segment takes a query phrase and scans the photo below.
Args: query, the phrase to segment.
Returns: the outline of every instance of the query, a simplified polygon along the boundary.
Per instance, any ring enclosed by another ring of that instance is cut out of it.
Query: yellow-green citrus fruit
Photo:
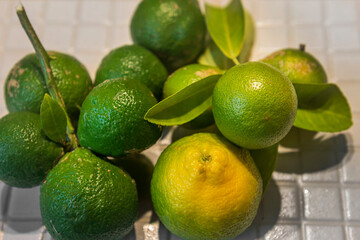
[[[135,182],[126,172],[112,164],[101,159],[96,156],[87,149],[78,148],[72,152],[65,155],[49,174],[45,182],[41,187],[40,200],[41,213],[44,224],[52,237],[57,240],[120,240],[131,230],[136,219],[138,202]]]
[[[191,64],[178,69],[172,74],[169,77],[165,82],[164,87],[163,93],[163,97],[166,98],[170,96],[191,84],[211,75],[221,74],[223,72],[215,67],[198,64]],[[212,112],[211,107],[202,114],[190,122],[183,125],[186,128],[193,129],[197,129],[206,127],[214,123],[214,120]]]
[[[272,54],[268,56],[264,59],[262,61],[271,65],[278,69],[282,72],[294,83],[327,83],[327,77],[323,67],[319,61],[313,56],[309,53],[298,49],[283,49]]]
[[[121,78],[126,78],[137,79],[146,85],[158,99],[160,99],[164,83],[168,75],[167,70],[158,58],[150,51],[138,45],[126,45],[111,51],[104,57],[96,73],[95,85],[97,85],[108,79]]]
[[[61,146],[49,140],[45,135],[41,128],[40,116],[38,114],[30,112],[15,112],[7,115],[0,119],[0,180],[9,185],[22,188],[30,188],[41,184],[49,172],[64,153]]]
[[[167,147],[161,154],[155,167],[151,185],[151,193],[155,211],[166,228],[182,239],[191,240],[208,240],[231,239],[243,232],[252,222],[256,214],[262,195],[262,180],[254,162],[248,150],[235,146],[223,137],[212,133],[199,133],[181,139]]]
[[[39,113],[41,104],[44,96],[48,92],[42,71],[40,63],[36,54],[29,54],[16,63],[8,75],[4,86],[6,103],[9,112],[28,111]],[[70,117],[77,118],[83,101],[92,88],[92,81],[86,69],[78,60],[71,56],[63,53],[49,51],[48,53],[52,59],[50,62],[51,68],[60,92],[63,98],[68,113]]]
[[[221,133],[228,139],[239,146],[251,149],[258,149],[268,147],[278,142],[288,133],[292,126],[295,119],[297,108],[297,98],[295,90],[291,82],[285,75],[275,68],[267,64],[259,62],[249,62],[232,68],[225,73],[219,80],[214,89],[213,96],[213,111],[215,122]]]
[[[157,101],[149,89],[144,84],[137,80],[127,78],[125,79],[116,79],[108,80],[96,86],[88,95],[83,104],[80,115],[77,134],[81,145],[103,155],[116,157],[125,155],[129,153],[134,153],[139,152],[153,145],[161,136],[162,128],[145,120],[144,117],[146,113]]]
[[[206,28],[204,18],[200,10],[197,0],[143,0],[138,6],[131,20],[131,34],[133,41],[137,44],[145,47],[157,55],[167,68],[171,72],[180,67],[195,61],[199,54],[203,51],[205,42]]]

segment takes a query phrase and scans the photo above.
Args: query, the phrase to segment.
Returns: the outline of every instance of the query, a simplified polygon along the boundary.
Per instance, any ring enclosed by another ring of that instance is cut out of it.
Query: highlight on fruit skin
[[[262,180],[259,172],[248,150],[236,146],[220,135],[209,133],[198,133],[181,139],[168,146],[161,154],[155,167],[151,184],[151,194],[154,208],[161,221],[169,231],[183,239],[192,240],[208,240],[231,239],[242,233],[252,222],[256,215],[262,194]]]
[[[51,236],[57,240],[120,240],[132,230],[137,216],[138,206],[138,201],[135,181],[124,171],[120,168],[96,156],[89,150],[82,148],[78,148],[72,152],[66,154],[50,172],[46,180],[40,189],[40,206],[43,222]]]
[[[325,71],[323,67],[319,61],[312,55],[308,52],[305,51],[305,45],[300,45],[299,49],[288,48],[277,51],[271,54],[262,60],[261,61],[269,64],[278,69],[282,72],[289,78],[291,82],[296,83],[327,83],[327,76]]]
[[[45,179],[48,173],[55,165],[60,157],[65,153],[62,146],[51,141],[47,138],[42,130],[39,114],[28,112],[16,112],[14,113],[9,113],[0,119],[0,180],[11,186],[22,188],[30,188],[40,185]]]
[[[249,149],[259,149],[268,147],[280,141],[290,130],[294,122],[297,110],[297,96],[293,85],[285,75],[275,68],[268,64],[260,62],[249,62],[234,67],[227,71],[218,81],[214,89],[212,101],[215,122],[221,133],[232,142],[239,146]]]

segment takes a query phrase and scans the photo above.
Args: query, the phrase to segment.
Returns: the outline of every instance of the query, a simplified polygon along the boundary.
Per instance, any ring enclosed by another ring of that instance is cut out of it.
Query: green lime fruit
[[[252,222],[256,215],[262,194],[262,180],[258,170],[248,150],[235,146],[223,137],[212,133],[198,133],[181,139],[173,143],[164,150],[156,163],[151,184],[151,194],[154,208],[161,221],[169,231],[183,239],[192,240],[205,240],[232,239],[242,233]]]
[[[28,111],[39,113],[41,104],[45,93],[48,93],[40,63],[36,54],[29,54],[16,63],[8,75],[5,84],[5,96],[7,108],[9,112]],[[68,113],[70,117],[77,118],[83,101],[92,88],[92,81],[86,69],[78,60],[71,56],[63,53],[49,51],[48,53],[52,59],[50,63],[52,71],[60,92],[62,96]]]
[[[51,141],[47,138],[42,130],[39,114],[28,112],[17,112],[13,113],[10,113],[0,119],[0,180],[11,186],[22,188],[30,188],[41,184],[44,180],[49,171],[53,168],[57,161],[64,153],[63,148],[59,145]]]
[[[319,61],[313,56],[304,49],[283,49],[272,54],[268,56],[261,61],[271,65],[278,69],[282,72],[294,83],[327,83],[327,77],[323,67]]]
[[[171,72],[180,67],[195,61],[199,54],[203,51],[205,43],[206,29],[205,21],[198,4],[198,0],[143,0],[138,6],[131,20],[131,34],[133,41],[137,44],[145,47],[157,55],[167,68]]]
[[[145,120],[144,117],[146,113],[157,101],[149,89],[138,80],[126,78],[127,79],[116,79],[108,80],[96,86],[89,94],[85,100],[82,107],[79,119],[78,131],[77,134],[81,145],[103,155],[116,157],[126,155],[126,154],[139,152],[153,145],[161,136],[162,128]]]
[[[49,174],[41,188],[40,199],[40,206],[42,218],[47,230],[54,239],[59,240],[121,240],[126,234],[130,232],[136,219],[137,213],[138,202],[135,182],[126,172],[114,165],[95,156],[91,151],[82,148],[78,148],[72,152],[65,155]]]
[[[213,94],[213,111],[215,122],[221,133],[228,139],[239,146],[251,149],[259,149],[268,147],[278,142],[288,133],[292,126],[295,119],[297,108],[297,96],[294,88],[291,82],[285,75],[275,68],[267,64],[259,62],[249,62],[234,67],[227,71],[219,80],[215,86]]]
[[[221,74],[223,72],[215,67],[198,64],[191,64],[178,69],[173,73],[169,77],[165,82],[163,92],[163,97],[166,98],[170,96],[191,84],[211,75]],[[212,112],[211,107],[202,114],[193,120],[183,125],[185,128],[192,129],[197,129],[204,128],[214,123],[214,120]]]
[[[125,157],[112,160],[116,166],[118,166],[130,174],[131,177],[135,180],[138,194],[139,200],[150,199],[150,184],[153,172],[154,166],[150,160],[145,156],[141,154],[132,154]]]
[[[168,75],[167,70],[158,58],[150,51],[138,45],[127,45],[113,50],[107,55],[103,59],[96,73],[95,85],[97,85],[108,79],[121,78],[121,77],[126,78],[137,79],[146,85],[159,100],[161,97],[163,85]]]

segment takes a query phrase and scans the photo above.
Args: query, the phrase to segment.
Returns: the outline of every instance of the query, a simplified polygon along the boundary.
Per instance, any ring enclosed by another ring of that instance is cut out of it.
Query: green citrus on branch
[[[219,80],[214,89],[213,98],[213,113],[216,124],[222,134],[228,139],[239,146],[251,149],[258,149],[268,147],[278,142],[288,133],[292,126],[295,119],[297,108],[297,98],[295,90],[292,84],[288,78],[278,70],[267,64],[259,62],[249,62],[232,68],[225,73]]]
[[[151,146],[158,140],[161,135],[162,130],[160,126],[150,123],[143,119],[146,113],[157,101],[149,89],[142,83],[136,79],[124,78],[126,79],[114,79],[108,80],[96,86],[89,94],[85,100],[82,107],[79,119],[78,134],[79,141],[82,146],[90,149],[100,154],[113,157],[126,155],[126,154],[139,152]]]
[[[30,112],[15,112],[7,115],[0,119],[0,180],[12,186],[24,188],[34,187],[41,184],[48,173],[56,163],[59,158],[64,154],[63,148],[59,145],[49,140],[45,135],[41,128],[40,116],[38,114]]]
[[[11,70],[7,77],[5,84],[5,96],[7,108],[10,112],[25,111],[29,111],[39,113],[41,104],[44,96],[48,92],[39,60],[36,54],[29,54],[20,60]],[[71,56],[63,53],[49,51],[48,53],[52,59],[50,62],[51,68],[60,92],[65,104],[68,114],[76,120],[80,110],[83,101],[92,88],[92,81],[86,69],[78,60]]]
[[[40,201],[41,213],[44,224],[52,237],[58,240],[121,240],[132,228],[137,215],[137,209],[138,203],[135,183],[127,173],[112,164],[97,157],[87,149],[78,148],[72,152],[66,154],[49,174],[41,188]]]
[[[327,78],[326,73],[320,62],[313,56],[304,49],[284,49],[275,52],[268,56],[264,59],[262,61],[271,65],[278,69],[282,72],[294,83],[327,83]]]
[[[160,99],[164,83],[168,75],[166,69],[159,59],[152,53],[148,50],[138,45],[126,45],[111,51],[104,57],[96,73],[95,85],[97,85],[108,79],[121,78],[130,78],[139,80],[149,88],[158,99]]]
[[[220,74],[223,72],[215,67],[198,64],[191,64],[178,69],[172,74],[169,77],[165,82],[164,87],[163,93],[163,97],[166,98],[170,96],[191,84],[211,75]],[[185,128],[192,129],[197,129],[206,127],[214,123],[214,120],[211,108],[209,108],[202,114],[193,120],[183,125]]]
[[[197,0],[143,0],[138,6],[131,20],[131,35],[134,42],[150,50],[158,56],[170,72],[180,67],[195,61],[204,48],[206,31],[205,21],[198,4]]]
[[[262,181],[259,172],[248,151],[234,145],[221,136],[209,133],[199,133],[179,140],[167,147],[161,154],[155,167],[151,185],[151,192],[154,208],[162,223],[173,233],[183,239],[194,240],[231,239],[243,232],[252,222],[256,214],[262,195]]]

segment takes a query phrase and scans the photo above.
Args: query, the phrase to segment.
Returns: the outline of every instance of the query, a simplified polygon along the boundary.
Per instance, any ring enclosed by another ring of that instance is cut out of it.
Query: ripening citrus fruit
[[[137,209],[138,203],[135,183],[128,174],[121,169],[108,162],[97,157],[87,149],[78,148],[72,152],[65,155],[49,174],[41,188],[40,201],[41,213],[44,224],[52,237],[57,240],[121,240],[132,228],[137,215]]]
[[[252,222],[256,214],[262,195],[262,180],[254,162],[248,150],[235,146],[223,137],[212,133],[199,133],[181,139],[167,147],[160,156],[155,167],[151,184],[151,193],[155,211],[166,228],[176,235],[183,239],[192,240],[202,240],[231,239],[243,232]]]
[[[283,49],[272,54],[268,56],[264,59],[262,61],[271,65],[275,67],[285,74],[293,83],[327,83],[327,77],[323,67],[319,61],[313,56],[304,50],[296,49]]]
[[[0,119],[0,180],[12,186],[23,188],[33,187],[41,184],[48,173],[64,153],[63,148],[59,145],[51,141],[47,138],[42,130],[39,114],[28,112],[15,112],[7,115]]]
[[[4,88],[7,108],[9,112],[28,111],[39,113],[41,104],[45,94],[48,93],[40,63],[36,54],[29,54],[20,60],[11,70],[7,77]],[[60,92],[63,98],[68,114],[76,120],[78,116],[83,101],[92,88],[92,81],[86,69],[78,60],[71,56],[63,53],[49,51],[48,53],[52,59],[50,62],[54,77],[57,83]]]
[[[198,56],[204,48],[206,31],[205,21],[198,4],[198,0],[144,0],[139,4],[131,20],[131,35],[134,42],[148,49],[157,55],[167,68],[171,72],[180,67],[195,61]]]
[[[292,126],[295,119],[297,108],[297,98],[295,90],[292,84],[288,78],[278,70],[267,64],[259,62],[249,62],[232,68],[223,75],[219,80],[214,89],[213,96],[213,113],[216,124],[222,134],[228,139],[239,146],[251,149],[258,149],[268,147],[278,142],[288,133]]]
[[[162,128],[145,120],[144,117],[146,113],[157,101],[149,89],[142,83],[136,79],[124,78],[126,79],[114,79],[108,80],[96,86],[88,95],[83,104],[80,115],[77,134],[81,145],[103,155],[116,157],[126,155],[126,154],[139,152],[153,145],[161,136]]]
[[[198,64],[190,64],[192,65],[187,65],[177,70],[172,74],[169,77],[165,82],[163,92],[163,97],[166,98],[170,96],[191,84],[211,75],[221,74],[223,72],[215,67]],[[212,112],[211,107],[202,114],[196,118],[189,122],[183,125],[186,128],[193,129],[197,129],[206,127],[214,123],[214,120]]]
[[[168,75],[166,68],[156,56],[148,50],[138,45],[126,45],[111,51],[104,57],[96,73],[95,85],[97,85],[108,79],[121,78],[129,78],[136,79],[145,84],[153,93],[160,100],[164,83]]]

